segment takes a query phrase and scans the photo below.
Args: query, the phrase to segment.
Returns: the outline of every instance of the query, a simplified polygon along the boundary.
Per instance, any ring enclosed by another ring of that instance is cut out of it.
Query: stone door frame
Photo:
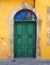
[[[8,20],[9,26],[9,40],[10,48],[11,52],[9,58],[12,58],[13,60],[14,56],[14,17],[17,12],[21,10],[26,9],[31,10],[34,14],[35,12],[35,14],[37,18],[36,20],[37,24],[37,33],[36,46],[36,58],[39,59],[40,59],[41,55],[40,43],[41,37],[40,38],[41,32],[41,27],[42,21],[41,17],[39,13],[35,8],[31,6],[26,2],[23,3],[23,4],[14,8],[11,12]]]

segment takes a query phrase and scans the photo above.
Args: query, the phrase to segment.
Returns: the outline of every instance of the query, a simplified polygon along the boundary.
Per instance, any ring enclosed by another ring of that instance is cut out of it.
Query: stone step
[[[0,65],[50,65],[50,60],[39,60],[31,58],[16,58],[18,59],[10,60],[0,60]]]

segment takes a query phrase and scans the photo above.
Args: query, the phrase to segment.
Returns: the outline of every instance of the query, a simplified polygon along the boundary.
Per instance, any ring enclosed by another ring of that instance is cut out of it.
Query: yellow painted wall
[[[16,0],[0,0],[0,51],[1,51],[0,54],[0,56],[1,54],[0,59],[8,59],[10,51],[9,48],[10,48],[9,41],[9,30],[8,19],[11,12],[15,7],[21,5],[22,3],[27,1],[29,4],[33,6],[34,4],[33,0],[20,0],[22,1]],[[46,42],[47,36],[46,37],[46,32],[47,22],[46,24],[47,20],[47,6],[50,6],[50,0],[44,0],[46,1],[42,0],[36,0],[36,4],[35,8],[37,9],[41,16],[42,20],[42,24],[41,28],[42,26],[41,31],[41,44],[40,42],[41,46],[41,59],[50,59],[50,46],[47,46]],[[1,39],[1,38],[2,36],[4,39],[5,40]],[[44,39],[44,37],[45,37],[45,38]],[[6,43],[5,44],[5,42],[6,42]]]
[[[50,6],[50,0],[36,0],[36,9],[39,11],[42,18],[42,24],[41,28],[42,26],[41,31],[41,44],[40,42],[41,48],[41,59],[50,59],[50,46],[47,46],[47,7]]]
[[[33,0],[20,0],[22,1],[16,0],[0,0],[0,59],[8,59],[9,57],[10,51],[9,38],[9,30],[8,19],[12,10],[16,7],[22,4],[22,3],[27,1],[29,4],[33,6],[34,3]],[[4,40],[2,38],[3,36]],[[5,43],[7,44],[4,44]]]

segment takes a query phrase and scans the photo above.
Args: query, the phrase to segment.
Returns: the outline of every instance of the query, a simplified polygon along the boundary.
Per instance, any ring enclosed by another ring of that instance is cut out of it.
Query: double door
[[[34,21],[30,22],[32,21],[17,21],[19,22],[14,22],[14,57],[17,58],[33,58],[31,57],[35,58],[36,54],[36,22]]]

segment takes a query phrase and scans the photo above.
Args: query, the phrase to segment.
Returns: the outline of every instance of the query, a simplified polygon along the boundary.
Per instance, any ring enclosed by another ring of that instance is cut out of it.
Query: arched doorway
[[[16,7],[12,10],[12,12],[11,12],[8,20],[8,23],[9,23],[9,39],[11,40],[9,42],[10,43],[10,50],[11,50],[10,56],[11,58],[14,58],[14,35],[13,34],[14,34],[14,22],[16,22],[14,21],[14,17],[19,11],[27,9],[27,10],[31,10],[33,14],[36,14],[37,19],[36,19],[36,23],[37,23],[37,30],[36,31],[37,31],[36,37],[38,38],[36,39],[36,57],[37,59],[40,59],[41,56],[40,41],[41,40],[41,37],[40,37],[41,36],[41,23],[42,23],[42,19],[41,19],[41,16],[40,13],[38,12],[38,10],[36,10],[36,8],[34,8],[28,4],[27,2],[25,2],[21,5],[20,6]],[[17,19],[18,22],[20,21],[19,19]],[[24,20],[24,23],[26,20]],[[23,21],[23,20],[20,20]],[[34,18],[33,18],[34,19]],[[28,20],[27,21],[28,21]],[[30,21],[30,20],[29,20]],[[32,20],[31,20],[32,21]],[[34,20],[33,21],[34,21]]]
[[[36,38],[37,30],[36,19],[36,15],[31,11],[27,9],[23,9],[25,10],[20,10],[19,13],[18,11],[14,17],[14,57],[17,58],[33,58],[31,57],[35,58],[36,56]]]

